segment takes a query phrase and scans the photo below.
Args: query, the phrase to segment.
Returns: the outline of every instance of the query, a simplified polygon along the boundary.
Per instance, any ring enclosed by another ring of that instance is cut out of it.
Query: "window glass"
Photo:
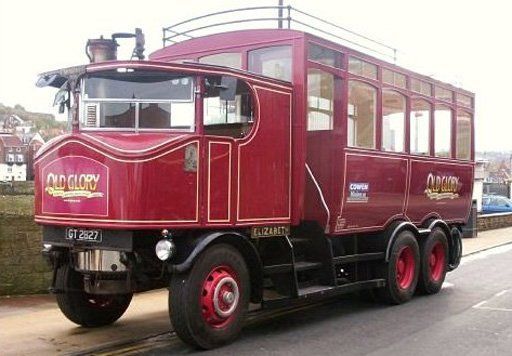
[[[406,100],[404,96],[394,91],[383,91],[382,98],[382,147],[385,151],[404,152],[405,127],[405,120]]]
[[[100,117],[100,128],[135,128],[135,103],[117,103],[113,102],[111,103],[100,103],[100,109],[99,107]]]
[[[459,159],[466,159],[466,160],[471,158],[471,116],[468,112],[459,111],[457,115],[456,126],[456,157]]]
[[[292,61],[292,51],[291,46],[275,46],[254,50],[249,52],[249,71],[255,72],[267,76],[287,81],[291,81],[292,77],[291,73]]]
[[[92,128],[154,129],[183,129],[190,130],[194,128],[195,108],[193,92],[194,78],[186,75],[154,71],[135,70],[131,69],[124,71],[108,71],[95,73],[84,79],[83,86],[81,121],[81,127]]]
[[[252,96],[248,85],[244,82],[235,78],[227,76],[210,76],[205,78],[205,84],[206,90],[203,103],[204,113],[203,117],[204,123],[204,133],[208,135],[225,136],[237,138],[245,137],[250,132],[254,122],[253,117],[253,111]]]
[[[405,75],[395,72],[385,68],[383,68],[382,71],[382,79],[383,83],[389,84],[400,88],[405,88],[406,86],[406,79]]]
[[[224,66],[240,69],[242,68],[242,57],[241,53],[218,53],[220,54],[215,54],[202,57],[199,60],[199,62],[208,64]]]
[[[434,129],[435,135],[435,155],[439,157],[450,157],[451,153],[451,127],[452,113],[449,107],[442,105],[437,105],[435,109],[434,115],[435,125]]]
[[[377,79],[377,66],[373,64],[369,63],[353,57],[349,57],[349,72],[353,74],[361,76],[372,79]]]
[[[307,127],[308,131],[327,130],[331,130],[333,127],[333,115],[334,93],[334,76],[321,70],[313,69],[308,69],[308,120]]]
[[[423,155],[429,155],[430,127],[430,121],[431,105],[426,101],[419,99],[414,99],[411,101],[410,122],[410,151],[412,154]]]
[[[349,85],[348,116],[348,126],[347,130],[348,140],[348,146],[367,148],[375,148],[375,131],[376,109],[376,89],[372,86],[358,81],[350,80]]]
[[[468,96],[463,94],[457,93],[456,98],[458,104],[461,105],[469,107],[472,107],[472,98]]]
[[[411,90],[415,92],[420,93],[427,96],[431,96],[432,94],[432,85],[426,82],[419,80],[415,78],[410,78],[411,84]]]
[[[342,68],[342,60],[343,56],[340,52],[314,44],[310,43],[308,51],[308,59],[312,61],[318,62],[323,64],[338,68]]]
[[[453,100],[453,92],[450,90],[440,87],[436,86],[435,89],[435,95],[436,99],[438,99],[452,102]]]
[[[394,72],[394,85],[397,87],[406,89],[406,76],[402,74]]]
[[[107,71],[96,73],[86,78],[84,87],[84,99],[92,99],[96,98],[103,99],[130,99],[155,100],[192,101],[192,97],[193,81],[192,77],[161,72],[153,71],[131,71],[125,72]]]
[[[193,103],[183,103],[180,102],[176,103],[139,103],[139,128],[174,129],[189,129],[191,120],[194,118],[195,107]]]

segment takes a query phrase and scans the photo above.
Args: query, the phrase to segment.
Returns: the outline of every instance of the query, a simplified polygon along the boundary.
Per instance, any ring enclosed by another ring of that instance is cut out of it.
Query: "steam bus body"
[[[396,305],[410,300],[417,290],[430,295],[439,292],[447,272],[457,267],[461,257],[461,229],[470,215],[474,156],[474,94],[305,32],[285,29],[237,30],[188,40],[155,51],[147,61],[103,61],[43,74],[39,84],[61,87],[67,92],[73,131],[48,142],[37,154],[35,221],[43,226],[44,253],[55,267],[52,287],[62,312],[75,323],[90,327],[111,324],[125,312],[133,293],[168,286],[170,316],[177,333],[184,341],[202,348],[212,348],[230,341],[239,334],[250,302],[269,307],[304,298],[370,290],[379,298]]]

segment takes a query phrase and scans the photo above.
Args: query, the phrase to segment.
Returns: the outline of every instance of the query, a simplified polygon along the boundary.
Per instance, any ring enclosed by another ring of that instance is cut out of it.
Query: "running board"
[[[333,258],[333,263],[336,264],[345,264],[366,261],[379,260],[383,260],[385,256],[385,252],[377,252],[373,253],[369,253],[357,254],[349,255],[337,256]]]
[[[352,293],[360,290],[384,287],[385,285],[385,279],[372,279],[374,280],[369,280],[345,284],[338,286],[324,286],[320,285],[310,286],[299,289],[297,298],[285,298],[265,301],[261,304],[265,307],[276,307],[287,306],[291,301],[298,300],[305,300],[317,298],[325,298],[343,294]]]

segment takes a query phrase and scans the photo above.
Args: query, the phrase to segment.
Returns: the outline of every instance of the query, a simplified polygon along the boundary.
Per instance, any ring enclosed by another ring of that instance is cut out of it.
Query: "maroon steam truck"
[[[264,308],[287,305],[296,300],[367,290],[392,305],[407,302],[415,293],[434,294],[440,291],[447,272],[457,268],[461,258],[461,228],[468,220],[471,203],[474,160],[474,94],[376,58],[364,51],[341,45],[340,36],[322,29],[322,37],[289,28],[294,22],[289,13],[310,16],[290,7],[277,7],[289,17],[279,16],[279,28],[236,30],[201,36],[194,34],[214,25],[182,30],[204,18],[193,19],[164,30],[164,47],[143,60],[143,34],[136,32],[135,60],[116,61],[117,39],[130,36],[116,33],[112,39],[89,40],[87,49],[92,63],[41,74],[37,85],[57,87],[56,103],[69,112],[71,132],[50,141],[39,151],[35,162],[36,180],[35,221],[43,226],[43,252],[55,269],[51,289],[56,294],[58,305],[68,319],[87,328],[113,323],[128,309],[133,293],[168,287],[170,319],[179,337],[193,346],[208,349],[230,342],[240,333],[251,302]],[[334,31],[340,29],[311,16]],[[236,15],[249,9],[231,10]]]

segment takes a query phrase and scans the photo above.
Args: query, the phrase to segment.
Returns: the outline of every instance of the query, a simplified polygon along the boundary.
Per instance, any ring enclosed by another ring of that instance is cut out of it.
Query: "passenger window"
[[[241,53],[220,53],[206,56],[199,58],[199,62],[202,63],[230,67],[238,69],[242,69],[242,58]]]
[[[389,84],[397,87],[405,89],[406,87],[406,79],[405,75],[395,72],[385,68],[383,68],[382,71],[382,79],[383,83]]]
[[[310,43],[308,50],[308,60],[320,63],[337,68],[342,68],[343,62],[343,54],[341,53],[325,47]]]
[[[410,123],[410,151],[412,154],[423,155],[429,155],[430,128],[430,123],[431,105],[426,101],[418,99],[411,100]]]
[[[225,76],[210,76],[205,79],[206,91],[204,97],[204,113],[203,117],[204,123],[204,133],[207,135],[224,136],[236,138],[245,137],[251,130],[253,123],[253,107],[251,91],[248,85],[244,82],[233,77]]]
[[[289,81],[292,79],[291,71],[292,65],[292,47],[287,45],[288,46],[280,46],[268,47],[250,51],[248,55],[249,62],[248,69],[250,71],[274,78]]]
[[[353,57],[349,57],[349,67],[348,69],[350,73],[372,79],[377,80],[377,66],[373,64],[369,63]]]
[[[411,88],[412,91],[428,96],[432,96],[432,85],[426,82],[419,80],[415,78],[411,78],[410,80]]]
[[[461,159],[469,160],[471,157],[471,114],[463,111],[459,111],[457,116],[456,125],[456,158]]]
[[[308,69],[308,116],[307,131],[332,130],[333,126],[334,85],[334,76],[326,72],[316,69]]]
[[[453,100],[453,92],[447,89],[437,86],[435,88],[435,98],[441,100],[452,102]]]
[[[382,98],[382,113],[383,117],[382,126],[382,147],[384,151],[403,152],[404,150],[405,128],[405,117],[406,101],[405,96],[397,92],[387,90],[389,91],[383,91]]]
[[[348,124],[347,133],[349,146],[365,148],[375,148],[375,130],[376,108],[376,100],[377,90],[372,86],[362,82],[351,80],[349,83],[348,118]]]
[[[438,157],[451,157],[451,129],[452,113],[450,108],[446,106],[442,105],[436,105],[434,114],[435,124],[435,155]]]

